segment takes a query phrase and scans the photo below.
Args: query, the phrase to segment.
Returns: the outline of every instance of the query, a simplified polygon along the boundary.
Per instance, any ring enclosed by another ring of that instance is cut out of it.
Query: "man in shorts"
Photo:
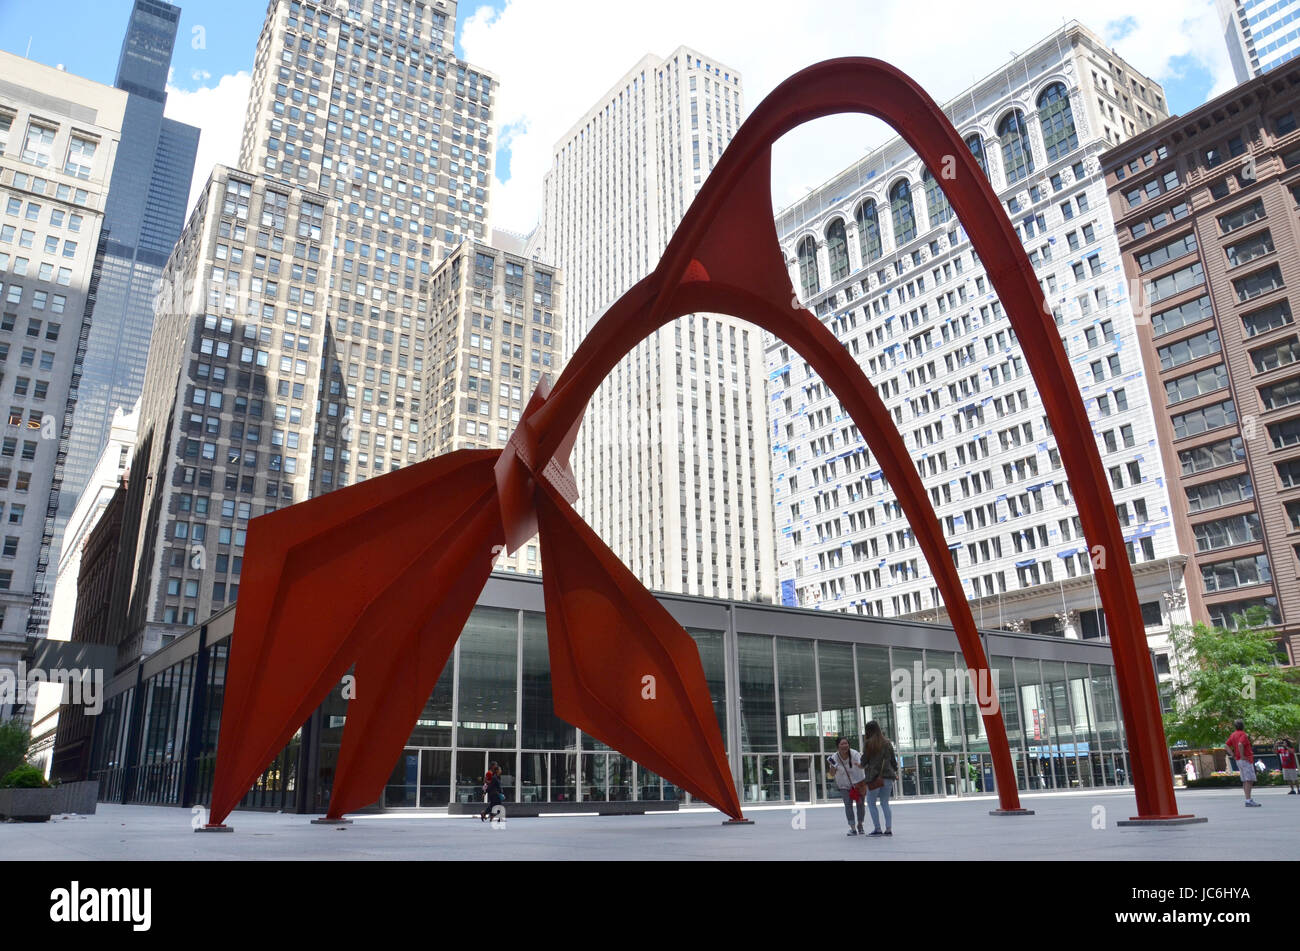
[[[1256,807],[1263,805],[1252,799],[1252,792],[1256,779],[1253,751],[1249,737],[1245,732],[1243,721],[1239,719],[1234,722],[1234,732],[1229,736],[1225,745],[1228,753],[1236,762],[1242,782],[1245,795],[1245,806]]]
[[[1277,751],[1285,782],[1290,786],[1288,795],[1296,795],[1298,788],[1297,773],[1297,760],[1296,753],[1290,741],[1286,739],[1278,740]]]

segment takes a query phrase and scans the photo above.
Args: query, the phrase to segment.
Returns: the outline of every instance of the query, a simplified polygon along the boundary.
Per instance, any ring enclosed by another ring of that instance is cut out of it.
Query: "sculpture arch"
[[[726,312],[769,329],[809,361],[848,410],[890,481],[936,579],[969,669],[987,669],[987,660],[939,523],[905,445],[877,393],[842,344],[806,309],[791,309],[793,290],[776,234],[770,195],[770,146],[789,129],[824,115],[850,111],[872,114],[893,125],[931,169],[953,159],[958,173],[946,193],[1003,303],[1044,401],[1090,547],[1104,559],[1095,577],[1109,627],[1140,818],[1175,818],[1177,814],[1154,677],[1124,542],[1084,406],[1066,355],[1031,266],[976,158],[933,101],[905,75],[879,60],[849,58],[811,66],[777,87],[743,124],[688,210],[654,272],[631,288],[594,325],[551,390],[539,388],[504,451],[461,451],[255,519],[250,526],[212,803],[212,822],[223,820],[261,770],[355,661],[358,693],[349,710],[329,813],[334,817],[375,800],[447,658],[502,545],[511,550],[540,533],[556,713],[734,817],[741,812],[694,644],[570,508],[576,493],[566,461],[588,400],[620,359],[655,329],[686,312]],[[997,709],[983,712],[1001,807],[1014,812],[1020,803],[1006,735]],[[672,701],[648,712],[607,681],[647,668],[662,673],[660,692]],[[437,523],[419,524],[415,512],[437,515]],[[616,644],[603,634],[611,626],[621,635]]]

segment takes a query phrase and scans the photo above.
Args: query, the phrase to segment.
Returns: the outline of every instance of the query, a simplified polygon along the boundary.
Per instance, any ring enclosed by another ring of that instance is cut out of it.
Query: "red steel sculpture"
[[[891,123],[938,176],[1006,310],[1040,392],[1079,510],[1108,624],[1140,819],[1179,819],[1154,677],[1125,545],[1088,418],[1053,319],[1023,249],[980,166],[937,105],[905,74],[879,60],[846,57],[806,68],[777,87],[742,125],[674,234],[656,270],[629,290],[593,327],[551,390],[539,386],[504,451],[461,450],[258,518],[250,524],[227,677],[210,823],[218,827],[267,765],[355,663],[355,698],[350,701],[328,813],[334,819],[376,800],[454,646],[498,555],[539,534],[555,713],[734,819],[742,813],[695,643],[574,511],[576,487],[567,461],[585,408],[597,387],[622,357],[657,328],[687,313],[727,313],[752,322],[791,345],[839,397],[882,467],[936,579],[968,668],[985,673],[989,665],[941,527],[905,445],[875,389],[841,343],[812,313],[798,307],[777,238],[770,195],[771,144],[808,120],[843,112],[865,112]],[[982,709],[1002,812],[1019,811],[1017,782],[1001,712]],[[644,677],[655,677],[657,699],[642,699]]]

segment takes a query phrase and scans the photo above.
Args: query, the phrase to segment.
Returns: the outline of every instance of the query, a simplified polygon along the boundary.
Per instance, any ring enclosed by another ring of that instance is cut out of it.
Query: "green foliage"
[[[29,729],[16,719],[0,722],[0,776],[4,776],[25,762],[31,739]]]
[[[1199,622],[1192,626],[1176,626],[1171,633],[1180,667],[1180,680],[1174,691],[1176,710],[1164,717],[1167,740],[1172,744],[1181,740],[1193,748],[1220,748],[1233,728],[1233,720],[1242,719],[1251,738],[1256,742],[1294,736],[1300,731],[1300,670],[1278,666],[1286,657],[1268,624],[1268,612],[1261,607],[1252,607],[1240,620],[1239,630],[1231,631]]]
[[[0,780],[0,788],[46,788],[51,785],[46,781],[42,770],[37,767],[28,764],[24,764],[12,770]]]
[[[1242,784],[1239,774],[1213,775],[1209,777],[1188,781],[1185,786],[1190,789],[1205,788],[1239,788]],[[1262,776],[1258,776],[1255,785],[1260,786],[1283,786],[1288,785],[1283,778],[1280,770],[1272,770]]]

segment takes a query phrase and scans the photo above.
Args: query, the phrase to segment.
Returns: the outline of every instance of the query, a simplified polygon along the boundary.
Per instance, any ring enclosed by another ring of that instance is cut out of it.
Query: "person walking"
[[[1290,787],[1288,795],[1296,795],[1300,785],[1297,780],[1297,756],[1290,740],[1284,739],[1278,741],[1277,750],[1284,780]]]
[[[867,789],[867,803],[875,829],[868,836],[892,836],[892,815],[889,803],[897,773],[898,763],[893,746],[884,735],[878,722],[873,720],[867,723],[864,729],[863,765]],[[882,833],[877,803],[884,815],[885,827]]]
[[[864,835],[864,810],[865,776],[862,766],[862,757],[860,751],[851,748],[848,738],[839,738],[837,745],[837,752],[828,757],[827,762],[828,774],[833,778],[842,798],[849,827],[848,836]],[[856,825],[855,822],[855,803],[856,805]]]
[[[1253,800],[1252,793],[1256,778],[1253,749],[1249,737],[1244,730],[1244,722],[1239,719],[1234,722],[1234,732],[1229,736],[1225,745],[1230,756],[1236,761],[1242,782],[1246,807],[1258,807],[1263,805]]]
[[[495,807],[502,803],[504,799],[501,782],[501,768],[498,762],[492,761],[488,772],[485,776],[484,787],[485,807],[480,816],[481,821],[496,819],[494,812]]]

